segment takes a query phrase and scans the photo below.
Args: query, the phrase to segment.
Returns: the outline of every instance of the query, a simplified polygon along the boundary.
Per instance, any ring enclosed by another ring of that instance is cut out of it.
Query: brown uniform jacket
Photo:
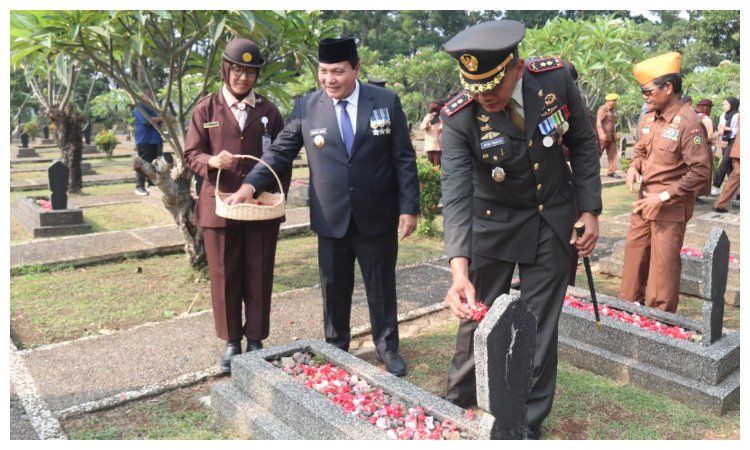
[[[707,137],[698,116],[690,106],[680,102],[674,102],[659,113],[652,111],[645,113],[638,130],[638,141],[635,147],[635,156],[631,164],[643,177],[638,198],[643,198],[643,192],[658,194],[666,190],[672,198],[662,205],[655,217],[644,217],[650,220],[659,220],[673,222],[687,222],[692,216],[697,191],[703,186],[710,175],[710,167]]]
[[[243,224],[244,222],[225,219],[215,214],[215,193],[217,170],[208,166],[208,159],[225,149],[234,154],[248,154],[260,158],[262,154],[262,136],[267,131],[273,141],[283,127],[283,120],[277,108],[265,98],[257,94],[255,107],[248,107],[248,115],[244,129],[240,132],[238,122],[220,91],[200,99],[192,115],[185,142],[185,159],[190,169],[196,174],[202,176],[204,180],[194,214],[194,222],[197,226],[216,228]],[[232,193],[238,190],[245,176],[258,163],[249,159],[236,159],[230,170],[222,170],[220,178],[220,192]],[[286,192],[288,189],[292,170],[278,174]],[[264,127],[262,117],[267,117],[269,123]]]

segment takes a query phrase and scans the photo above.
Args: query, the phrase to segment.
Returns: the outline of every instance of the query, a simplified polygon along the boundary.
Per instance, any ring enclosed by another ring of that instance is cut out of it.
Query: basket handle
[[[249,158],[261,163],[267,167],[273,175],[277,182],[283,199],[285,199],[285,195],[283,190],[283,186],[278,176],[271,166],[261,159],[251,155],[241,154],[236,154],[232,156],[235,158]],[[215,188],[215,194],[218,198],[219,193],[220,179],[221,169],[218,169],[217,176]]]

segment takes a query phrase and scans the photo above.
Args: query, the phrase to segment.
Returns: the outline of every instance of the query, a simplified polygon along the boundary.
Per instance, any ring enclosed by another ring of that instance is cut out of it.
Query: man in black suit
[[[284,128],[263,158],[277,172],[288,170],[301,148],[305,147],[310,171],[310,205],[311,229],[318,234],[318,258],[324,304],[324,329],[326,341],[346,351],[350,342],[350,318],[354,276],[354,261],[358,259],[365,283],[373,337],[379,359],[384,362],[388,371],[399,376],[406,373],[405,363],[399,352],[395,271],[399,240],[415,231],[419,207],[419,189],[414,151],[398,96],[393,92],[357,81],[361,69],[354,39],[348,38],[320,40],[318,77],[322,88],[295,101],[294,109]],[[269,171],[259,163],[247,176],[242,187],[228,199],[226,203],[244,202],[275,183]]]
[[[555,389],[557,362],[557,325],[568,282],[571,245],[584,257],[591,253],[598,237],[598,215],[602,209],[597,140],[576,84],[560,58],[539,58],[527,63],[520,59],[517,47],[526,32],[523,23],[502,20],[479,24],[462,32],[445,44],[445,50],[458,60],[464,92],[447,103],[442,115],[442,194],[446,253],[450,260],[452,284],[444,300],[461,322],[457,337],[456,350],[448,375],[447,399],[464,407],[476,403],[476,384],[473,353],[473,336],[478,323],[469,319],[478,302],[490,306],[498,296],[509,291],[515,266],[519,265],[521,297],[538,320],[530,395],[527,401],[528,438],[538,439],[541,423],[550,412]],[[577,219],[585,223],[586,231],[580,239],[575,236],[574,225]],[[569,147],[570,167],[566,162],[562,145]],[[576,218],[576,200],[582,214]]]

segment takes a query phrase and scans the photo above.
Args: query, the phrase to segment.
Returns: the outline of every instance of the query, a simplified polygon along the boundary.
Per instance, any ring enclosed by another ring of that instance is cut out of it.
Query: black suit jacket
[[[296,100],[292,113],[285,126],[263,158],[278,174],[288,169],[301,148],[305,147],[310,171],[310,213],[312,230],[325,237],[340,238],[344,236],[352,216],[362,234],[374,236],[397,228],[399,214],[419,214],[419,187],[414,152],[405,117],[398,97],[394,92],[374,86],[360,83],[355,137],[351,154],[347,155],[337,122],[333,101],[321,89]],[[269,171],[263,166],[257,165],[243,181],[253,185],[259,193],[275,183]],[[370,125],[373,111],[387,109],[391,122],[389,134],[375,134]]]
[[[568,72],[562,68],[533,74],[527,67],[523,75],[523,96],[526,133],[522,132],[512,124],[505,112],[487,113],[466,94],[450,102],[442,114],[443,126],[442,184],[445,243],[448,257],[471,257],[475,253],[491,258],[520,263],[534,263],[540,220],[545,220],[553,229],[561,241],[567,245],[576,219],[575,202],[577,198],[581,210],[599,214],[602,207],[597,140],[579,92]],[[539,124],[564,106],[570,112],[569,127],[561,142],[545,148]],[[502,183],[494,182],[491,171],[498,166],[504,169],[506,177]],[[567,165],[561,143],[569,147],[571,168]],[[452,105],[464,105],[450,113]]]

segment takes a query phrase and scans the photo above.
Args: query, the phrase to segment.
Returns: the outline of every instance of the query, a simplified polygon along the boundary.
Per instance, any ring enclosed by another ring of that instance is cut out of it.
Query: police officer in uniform
[[[463,31],[445,44],[445,50],[458,60],[464,92],[447,103],[442,115],[443,125],[442,189],[446,252],[450,261],[452,284],[444,300],[461,321],[455,353],[448,375],[447,399],[463,407],[476,403],[476,384],[473,355],[473,335],[478,323],[469,319],[478,302],[490,306],[499,295],[508,292],[515,266],[519,265],[521,298],[537,318],[537,333],[530,395],[527,401],[528,425],[527,438],[538,439],[542,421],[550,412],[556,384],[558,320],[567,287],[571,244],[584,256],[591,254],[598,237],[598,215],[602,210],[597,139],[579,92],[569,72],[559,58],[540,58],[526,64],[519,56],[517,47],[525,33],[524,24],[514,21],[503,20],[482,23]],[[574,231],[575,220],[584,221],[586,229],[582,237],[577,238]],[[563,144],[569,147],[570,166],[564,161]],[[582,214],[576,218],[576,200]]]

